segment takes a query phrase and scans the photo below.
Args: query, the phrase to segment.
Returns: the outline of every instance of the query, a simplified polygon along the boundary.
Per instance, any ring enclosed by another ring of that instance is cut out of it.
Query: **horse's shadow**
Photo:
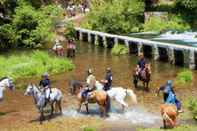
[[[46,116],[45,114],[45,117],[43,121],[44,122],[45,121],[49,121],[56,118],[60,116],[62,116],[62,114],[60,113],[54,113],[51,117],[49,112]],[[39,117],[35,119],[29,121],[29,123],[40,122],[40,118]]]
[[[13,109],[13,111],[1,112],[0,111],[0,116],[4,116],[11,113],[16,112],[18,111],[14,111]]]

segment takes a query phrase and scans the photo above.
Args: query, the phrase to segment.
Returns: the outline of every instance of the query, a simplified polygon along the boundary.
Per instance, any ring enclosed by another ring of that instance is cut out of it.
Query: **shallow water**
[[[159,107],[162,102],[162,95],[158,96],[155,95],[156,88],[164,84],[169,79],[174,80],[178,72],[180,72],[183,68],[174,66],[167,63],[157,62],[150,60],[149,61],[152,67],[152,80],[150,84],[150,92],[148,93],[141,89],[137,90],[133,88],[132,79],[132,71],[136,65],[137,57],[134,55],[112,56],[109,49],[105,49],[86,43],[80,42],[77,46],[77,52],[76,57],[72,60],[76,64],[76,68],[72,71],[68,73],[67,72],[49,76],[52,81],[52,86],[59,88],[63,91],[64,95],[63,107],[65,116],[74,117],[87,117],[85,113],[84,108],[82,113],[78,114],[76,111],[77,105],[76,97],[70,95],[68,85],[69,80],[75,79],[84,81],[87,73],[88,68],[93,68],[96,79],[99,80],[103,79],[105,72],[106,67],[112,67],[113,77],[113,85],[125,87],[133,89],[137,95],[139,104],[138,103],[138,107],[133,107],[129,99],[125,100],[129,103],[130,107],[126,112],[122,113],[120,110],[120,106],[116,104],[114,105],[114,109],[110,116],[106,121],[109,122],[117,121],[124,122],[124,121],[133,123],[133,124],[153,126],[161,122]],[[3,116],[0,116],[0,127],[3,128],[8,127],[10,124],[15,125],[19,125],[29,123],[34,120],[38,118],[38,113],[34,105],[31,97],[24,96],[24,91],[18,91],[12,92],[6,91],[4,101],[0,105],[0,112],[5,113]],[[176,87],[175,89],[177,97],[182,101],[187,97],[197,97],[197,80],[197,72],[193,71],[194,78],[193,82],[187,85],[182,88]],[[23,79],[17,80],[17,86],[26,86],[29,82],[38,83],[40,78]],[[94,115],[89,117],[99,118],[97,107],[96,105],[90,105],[90,111]]]

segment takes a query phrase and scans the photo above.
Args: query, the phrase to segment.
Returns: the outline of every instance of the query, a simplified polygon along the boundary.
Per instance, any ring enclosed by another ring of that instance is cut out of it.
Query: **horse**
[[[137,98],[135,94],[131,89],[127,89],[122,87],[112,87],[111,89],[106,92],[110,99],[113,99],[122,106],[122,108],[123,112],[125,108],[128,108],[128,104],[125,101],[126,96],[130,96],[130,99],[131,97],[133,103],[136,104],[137,104]],[[103,88],[104,87],[103,84],[102,84],[98,81],[96,81],[95,87],[96,85],[96,90],[103,91],[104,91]],[[80,90],[81,90],[83,86],[82,85],[82,81],[80,86],[76,86],[77,87],[71,86],[70,88],[76,91],[80,92]],[[77,82],[80,82],[75,80],[71,82],[74,82],[73,86],[75,84],[77,85]],[[109,99],[108,102],[110,102]],[[88,106],[85,107],[88,108]]]
[[[49,103],[51,107],[50,119],[52,117],[54,110],[54,103],[55,105],[56,110],[58,106],[60,113],[61,115],[62,113],[61,101],[63,97],[62,93],[59,89],[55,88],[52,88],[51,91],[50,96],[48,102],[46,99],[46,94],[41,91],[37,86],[33,84],[29,84],[26,89],[25,94],[25,95],[32,96],[34,100],[34,102],[40,113],[40,124],[42,124],[42,121],[45,119],[44,114],[44,108],[46,107],[47,103]]]
[[[84,86],[84,82],[77,80],[71,80],[70,82],[69,80],[69,85],[70,91],[72,95],[76,93],[77,90],[81,90]]]
[[[138,70],[136,69],[134,70],[133,77],[133,83],[136,89],[137,87],[138,89],[138,82],[139,80],[143,82],[143,86],[144,86],[146,91],[149,91],[149,83],[151,79],[151,73],[150,64],[146,64],[144,70],[139,73],[138,74]]]
[[[171,104],[163,104],[160,106],[161,112],[161,116],[162,114],[164,128],[168,128],[168,127],[172,128],[176,126],[176,122],[177,118],[178,115],[177,110],[175,106]]]
[[[7,77],[4,77],[0,79],[0,101],[4,100],[3,99],[3,93],[6,88],[6,87],[10,90],[12,90],[10,91],[14,90],[15,87],[14,86],[12,79]]]
[[[108,116],[107,112],[108,114],[108,110],[107,110],[109,106],[108,103],[109,105],[109,98],[106,92],[101,90],[95,90],[91,92],[90,92],[88,96],[88,101],[89,102],[85,104],[87,113],[89,114],[89,112],[88,103],[95,104],[93,103],[97,103],[99,105],[100,111],[100,116],[102,117],[106,117]],[[79,111],[80,113],[81,109],[82,104],[87,100],[83,97],[82,96],[82,91],[81,91],[77,94],[77,98],[79,102],[78,113]]]

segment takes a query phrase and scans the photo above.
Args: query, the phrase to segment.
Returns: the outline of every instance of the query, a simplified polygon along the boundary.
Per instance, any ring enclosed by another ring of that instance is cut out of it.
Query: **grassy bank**
[[[9,76],[15,79],[25,77],[39,76],[44,72],[53,73],[57,73],[71,70],[74,68],[74,64],[69,60],[67,59],[59,58],[51,56],[46,52],[40,51],[33,51],[33,52],[29,54],[13,55],[7,57],[3,56],[0,56],[0,75],[1,77],[5,76]]]
[[[163,130],[165,129],[155,128],[151,128],[143,129],[139,129],[136,131],[196,131],[197,130],[197,126],[195,125],[181,125],[183,126],[179,126],[173,129],[170,129],[166,130],[168,129]]]

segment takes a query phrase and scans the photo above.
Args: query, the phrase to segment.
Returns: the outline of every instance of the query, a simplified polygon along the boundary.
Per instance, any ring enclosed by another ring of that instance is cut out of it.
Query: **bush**
[[[128,52],[128,48],[124,45],[119,44],[115,44],[115,45],[112,49],[112,54],[117,55],[121,55],[129,53]]]
[[[110,1],[105,1],[99,2],[93,1],[92,8],[91,6],[91,11],[89,14],[88,13],[87,20],[83,26],[82,24],[82,27],[87,28],[94,30],[101,31],[109,33],[120,34],[127,34],[131,32],[134,32],[139,31],[143,22],[144,3],[143,0],[112,0]]]
[[[91,127],[86,127],[82,130],[85,131],[96,131],[96,129]]]
[[[64,36],[68,39],[72,38],[76,38],[76,32],[74,28],[74,24],[71,22],[67,22],[65,25],[65,29]]]
[[[181,84],[185,84],[192,81],[193,79],[192,71],[188,70],[186,70],[181,72],[177,75],[176,79],[176,83]]]
[[[190,98],[188,101],[187,105],[188,109],[192,112],[193,118],[197,120],[197,99],[193,98]]]
[[[144,31],[153,31],[162,32],[168,30],[174,30],[182,32],[186,30],[190,30],[191,27],[185,22],[181,19],[181,17],[174,15],[169,15],[168,18],[164,18],[156,17],[155,16],[151,17],[150,18],[144,25]]]
[[[36,48],[40,47],[44,47],[46,43],[49,43],[53,41],[55,35],[53,31],[55,27],[55,25],[58,19],[61,18],[63,11],[64,10],[59,7],[55,5],[42,6],[40,9],[36,9],[33,7],[26,1],[22,0],[18,0],[17,3],[18,5],[15,10],[15,15],[14,13],[12,21],[10,24],[0,26],[0,36],[1,43],[5,46],[1,46],[3,50],[6,47],[10,47],[6,45],[11,45],[14,47]]]
[[[0,59],[2,61],[0,64],[0,76],[10,76],[16,79],[22,77],[40,76],[43,72],[56,73],[72,70],[74,67],[74,66],[71,61],[67,59],[63,59],[49,56],[48,53],[40,51],[35,51],[29,55],[23,54],[19,56],[11,55],[13,56],[5,57],[1,56]]]

